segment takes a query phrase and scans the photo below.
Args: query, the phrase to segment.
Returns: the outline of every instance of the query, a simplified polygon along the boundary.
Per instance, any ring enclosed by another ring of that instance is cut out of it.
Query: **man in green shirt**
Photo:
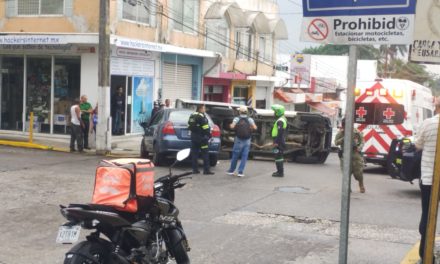
[[[88,145],[88,137],[90,126],[90,116],[93,111],[93,109],[91,105],[87,100],[88,99],[86,95],[82,95],[80,99],[81,118],[83,122],[84,126],[82,126],[84,149],[90,149]]]

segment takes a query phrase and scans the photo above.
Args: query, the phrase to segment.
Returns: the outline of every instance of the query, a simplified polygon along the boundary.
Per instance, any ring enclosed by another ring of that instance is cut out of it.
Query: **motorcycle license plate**
[[[59,227],[58,234],[56,239],[56,243],[63,244],[72,244],[78,241],[80,233],[81,228],[79,225],[69,226],[64,226],[64,225]]]

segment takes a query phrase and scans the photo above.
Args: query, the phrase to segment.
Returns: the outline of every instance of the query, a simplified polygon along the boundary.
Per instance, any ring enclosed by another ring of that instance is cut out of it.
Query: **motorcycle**
[[[69,221],[60,227],[57,238],[57,243],[72,244],[78,241],[81,228],[95,231],[89,234],[84,241],[77,244],[65,254],[64,264],[87,264],[91,263],[98,264],[162,264],[169,263],[186,264],[190,262],[187,252],[190,248],[181,223],[178,218],[179,210],[174,204],[175,190],[184,186],[181,180],[189,177],[191,171],[177,175],[172,175],[172,167],[178,162],[187,158],[191,152],[188,148],[177,152],[176,162],[170,166],[168,175],[158,178],[154,183],[154,196],[148,209],[142,215],[119,211],[109,206],[90,204],[71,204],[66,207],[60,205],[61,214]]]

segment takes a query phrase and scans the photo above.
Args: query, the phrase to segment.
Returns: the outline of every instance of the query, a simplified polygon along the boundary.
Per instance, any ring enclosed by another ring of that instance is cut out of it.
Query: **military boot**
[[[277,172],[274,172],[272,175],[272,177],[282,177],[284,176],[283,163],[284,162],[276,162]]]
[[[359,185],[360,193],[365,193],[365,188],[363,184],[363,181],[359,181]]]

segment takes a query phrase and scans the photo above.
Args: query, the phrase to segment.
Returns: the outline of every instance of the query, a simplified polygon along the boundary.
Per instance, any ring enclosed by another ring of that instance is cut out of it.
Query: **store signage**
[[[361,1],[357,0],[303,0],[303,12],[304,16],[302,24],[301,40],[309,42],[340,44],[408,44],[412,42],[416,1],[414,0],[365,0]]]
[[[136,59],[155,59],[153,58],[153,54],[151,51],[143,50],[128,49],[126,48],[117,47],[115,51],[117,57],[129,58]]]
[[[119,47],[129,48],[134,49],[141,49],[159,52],[164,52],[166,51],[164,45],[163,45],[156,43],[135,40],[122,38],[115,38],[114,40],[114,44]]]
[[[5,36],[0,36],[0,45],[24,45],[29,44],[27,45],[44,44],[66,44],[65,39],[59,36],[36,35],[27,36],[13,35],[3,35]]]
[[[300,84],[304,81],[305,85],[310,83],[310,75],[311,55],[304,54],[306,55],[300,54],[294,54],[291,58],[291,65],[290,69],[291,71],[291,78],[296,81],[294,82]]]
[[[0,45],[0,51],[7,51],[13,53],[18,53],[29,52],[38,54],[41,53],[48,54],[46,53],[54,54],[77,53],[84,53],[77,50],[79,49],[74,45],[70,44],[52,45],[47,44],[43,45],[42,44],[32,45],[12,45],[8,44],[6,45]]]
[[[417,1],[417,8],[416,10],[417,14],[415,22],[415,27],[414,40],[410,49],[410,61],[433,63],[440,63],[440,1],[429,0],[431,1],[423,0],[425,1]]]
[[[155,64],[154,60],[138,60],[116,57],[111,57],[110,66],[110,71],[112,75],[127,75],[132,76],[136,75],[145,76],[154,76],[155,72]]]

